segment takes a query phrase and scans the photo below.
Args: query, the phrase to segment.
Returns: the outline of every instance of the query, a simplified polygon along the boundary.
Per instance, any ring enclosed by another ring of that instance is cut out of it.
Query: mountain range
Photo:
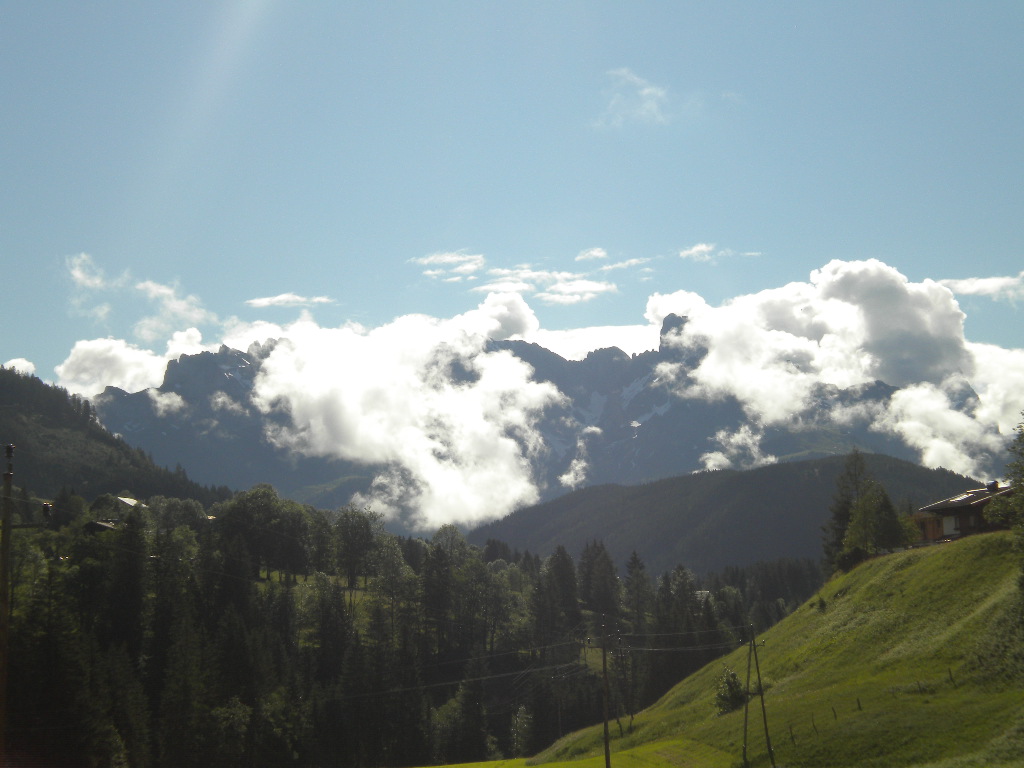
[[[598,349],[581,360],[568,360],[536,344],[512,340],[487,342],[486,354],[507,354],[528,365],[533,381],[557,388],[558,398],[534,416],[529,428],[536,439],[519,438],[519,464],[527,463],[537,502],[547,502],[575,488],[646,483],[720,466],[749,468],[757,465],[846,454],[853,448],[915,462],[920,455],[895,433],[873,429],[869,420],[837,420],[831,416],[838,406],[849,412],[879,411],[898,389],[881,382],[847,388],[817,384],[799,421],[767,426],[757,423],[735,398],[682,397],[688,375],[698,366],[706,350],[669,343],[687,320],[670,314],[664,321],[659,349],[631,356],[616,348]],[[301,434],[322,428],[315,420],[299,425],[287,402],[269,401],[259,393],[260,376],[276,345],[273,341],[241,351],[226,347],[169,361],[161,386],[133,393],[110,387],[93,399],[98,418],[110,431],[151,455],[157,464],[183,467],[195,481],[242,489],[267,481],[284,495],[321,507],[338,507],[365,496],[384,473],[400,476],[408,469],[340,452],[307,451],[273,438],[286,430]],[[715,449],[728,439],[739,443],[754,430],[758,441],[734,462]],[[451,382],[472,384],[480,374],[457,360],[447,362],[443,374]],[[970,409],[971,392],[965,392],[962,408]],[[506,514],[507,509],[481,518],[493,520]]]

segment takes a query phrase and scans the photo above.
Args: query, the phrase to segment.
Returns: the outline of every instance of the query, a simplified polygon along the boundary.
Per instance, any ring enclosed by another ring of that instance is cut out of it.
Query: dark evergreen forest
[[[142,497],[161,495],[195,499],[206,505],[229,498],[232,494],[227,487],[204,487],[192,481],[180,466],[170,470],[157,466],[147,454],[107,431],[97,420],[95,408],[88,400],[69,393],[62,388],[46,384],[37,378],[0,366],[0,441],[17,446],[17,484],[46,497],[52,497],[63,487],[71,488],[90,499],[104,493],[119,493],[128,489]]]
[[[758,630],[776,621],[813,593],[822,578],[813,562],[774,563],[733,570],[700,582],[682,564],[666,574],[650,574],[636,554],[620,570],[599,540],[591,542],[575,558],[561,546],[544,560],[495,541],[473,548],[452,525],[425,539],[389,535],[375,513],[350,507],[328,512],[283,499],[269,486],[260,486],[205,508],[195,500],[154,497],[134,507],[106,493],[90,503],[66,491],[59,496],[49,526],[14,531],[7,744],[18,765],[244,766],[346,766],[417,765],[532,754],[563,734],[602,718],[601,653],[607,653],[613,727],[628,729],[631,716],[689,673],[740,643],[752,621]],[[17,520],[42,523],[37,502],[16,493]]]
[[[89,401],[0,367],[0,421],[6,442],[19,444],[12,509],[5,744],[9,764],[23,766],[395,766],[468,761],[533,754],[567,732],[601,720],[603,709],[602,655],[608,663],[611,726],[627,731],[633,715],[690,673],[778,620],[814,593],[822,578],[817,562],[792,560],[757,564],[699,578],[683,564],[652,574],[637,553],[617,564],[599,538],[573,553],[557,545],[545,559],[494,539],[473,547],[453,525],[425,539],[387,533],[378,514],[349,507],[327,511],[282,498],[267,484],[239,494],[197,486],[179,469],[169,472],[100,427]]]

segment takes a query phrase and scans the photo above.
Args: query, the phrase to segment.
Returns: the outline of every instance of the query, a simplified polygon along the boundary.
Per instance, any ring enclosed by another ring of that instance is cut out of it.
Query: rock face
[[[254,384],[265,349],[255,348],[243,352],[222,346],[219,351],[182,356],[169,362],[161,387],[131,394],[110,386],[94,400],[100,420],[110,431],[121,435],[128,442],[147,451],[156,463],[171,467],[181,465],[192,479],[206,485],[223,485],[243,490],[261,482],[270,482],[286,493],[352,473],[351,468],[320,458],[300,458],[287,454],[272,445],[265,437],[268,424],[281,414],[266,415],[254,407],[252,396]]]
[[[755,427],[759,436],[755,451],[734,466],[752,465],[768,453],[777,460],[812,458],[848,452],[853,447],[915,461],[917,454],[893,437],[869,430],[867,425],[839,427],[824,415],[838,403],[874,408],[885,403],[895,390],[882,383],[846,390],[820,386],[798,426],[767,428],[751,425],[739,402],[729,398],[714,400],[678,397],[707,350],[670,343],[687,321],[671,315],[664,321],[660,349],[631,356],[615,348],[596,350],[580,361],[567,360],[540,346],[520,341],[490,342],[489,351],[505,350],[532,366],[535,380],[553,383],[565,396],[563,405],[547,410],[537,426],[546,448],[530,461],[542,498],[553,498],[572,487],[610,483],[631,484],[688,473],[708,467],[708,457],[727,436],[742,436]],[[343,505],[354,490],[364,490],[383,467],[298,455],[279,449],[266,438],[267,432],[290,421],[287,409],[260,410],[253,397],[262,362],[274,347],[269,344],[242,351],[226,348],[170,361],[161,387],[133,394],[110,387],[94,400],[100,420],[109,430],[150,453],[157,463],[172,467],[180,464],[196,482],[242,489],[267,481],[283,492],[317,505]],[[962,396],[965,410],[973,403],[970,391]]]

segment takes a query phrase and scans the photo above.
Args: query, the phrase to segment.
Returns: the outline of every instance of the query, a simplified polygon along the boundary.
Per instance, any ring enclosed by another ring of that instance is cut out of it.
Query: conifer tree
[[[847,457],[843,471],[837,479],[835,493],[830,509],[830,518],[823,530],[824,558],[828,572],[838,569],[838,560],[844,549],[847,530],[850,523],[853,508],[863,494],[870,477],[863,456],[855,447]]]
[[[635,633],[644,633],[646,626],[646,615],[653,603],[654,592],[644,564],[637,553],[633,551],[626,567],[625,593],[626,609],[633,626],[631,630]]]

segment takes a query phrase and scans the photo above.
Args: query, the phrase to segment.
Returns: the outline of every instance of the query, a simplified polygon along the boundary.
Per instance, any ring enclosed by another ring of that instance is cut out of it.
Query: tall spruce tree
[[[863,456],[855,447],[848,456],[842,472],[837,479],[835,494],[830,508],[830,520],[823,529],[824,559],[828,573],[837,570],[839,559],[844,549],[844,543],[854,507],[865,491],[870,478]]]

